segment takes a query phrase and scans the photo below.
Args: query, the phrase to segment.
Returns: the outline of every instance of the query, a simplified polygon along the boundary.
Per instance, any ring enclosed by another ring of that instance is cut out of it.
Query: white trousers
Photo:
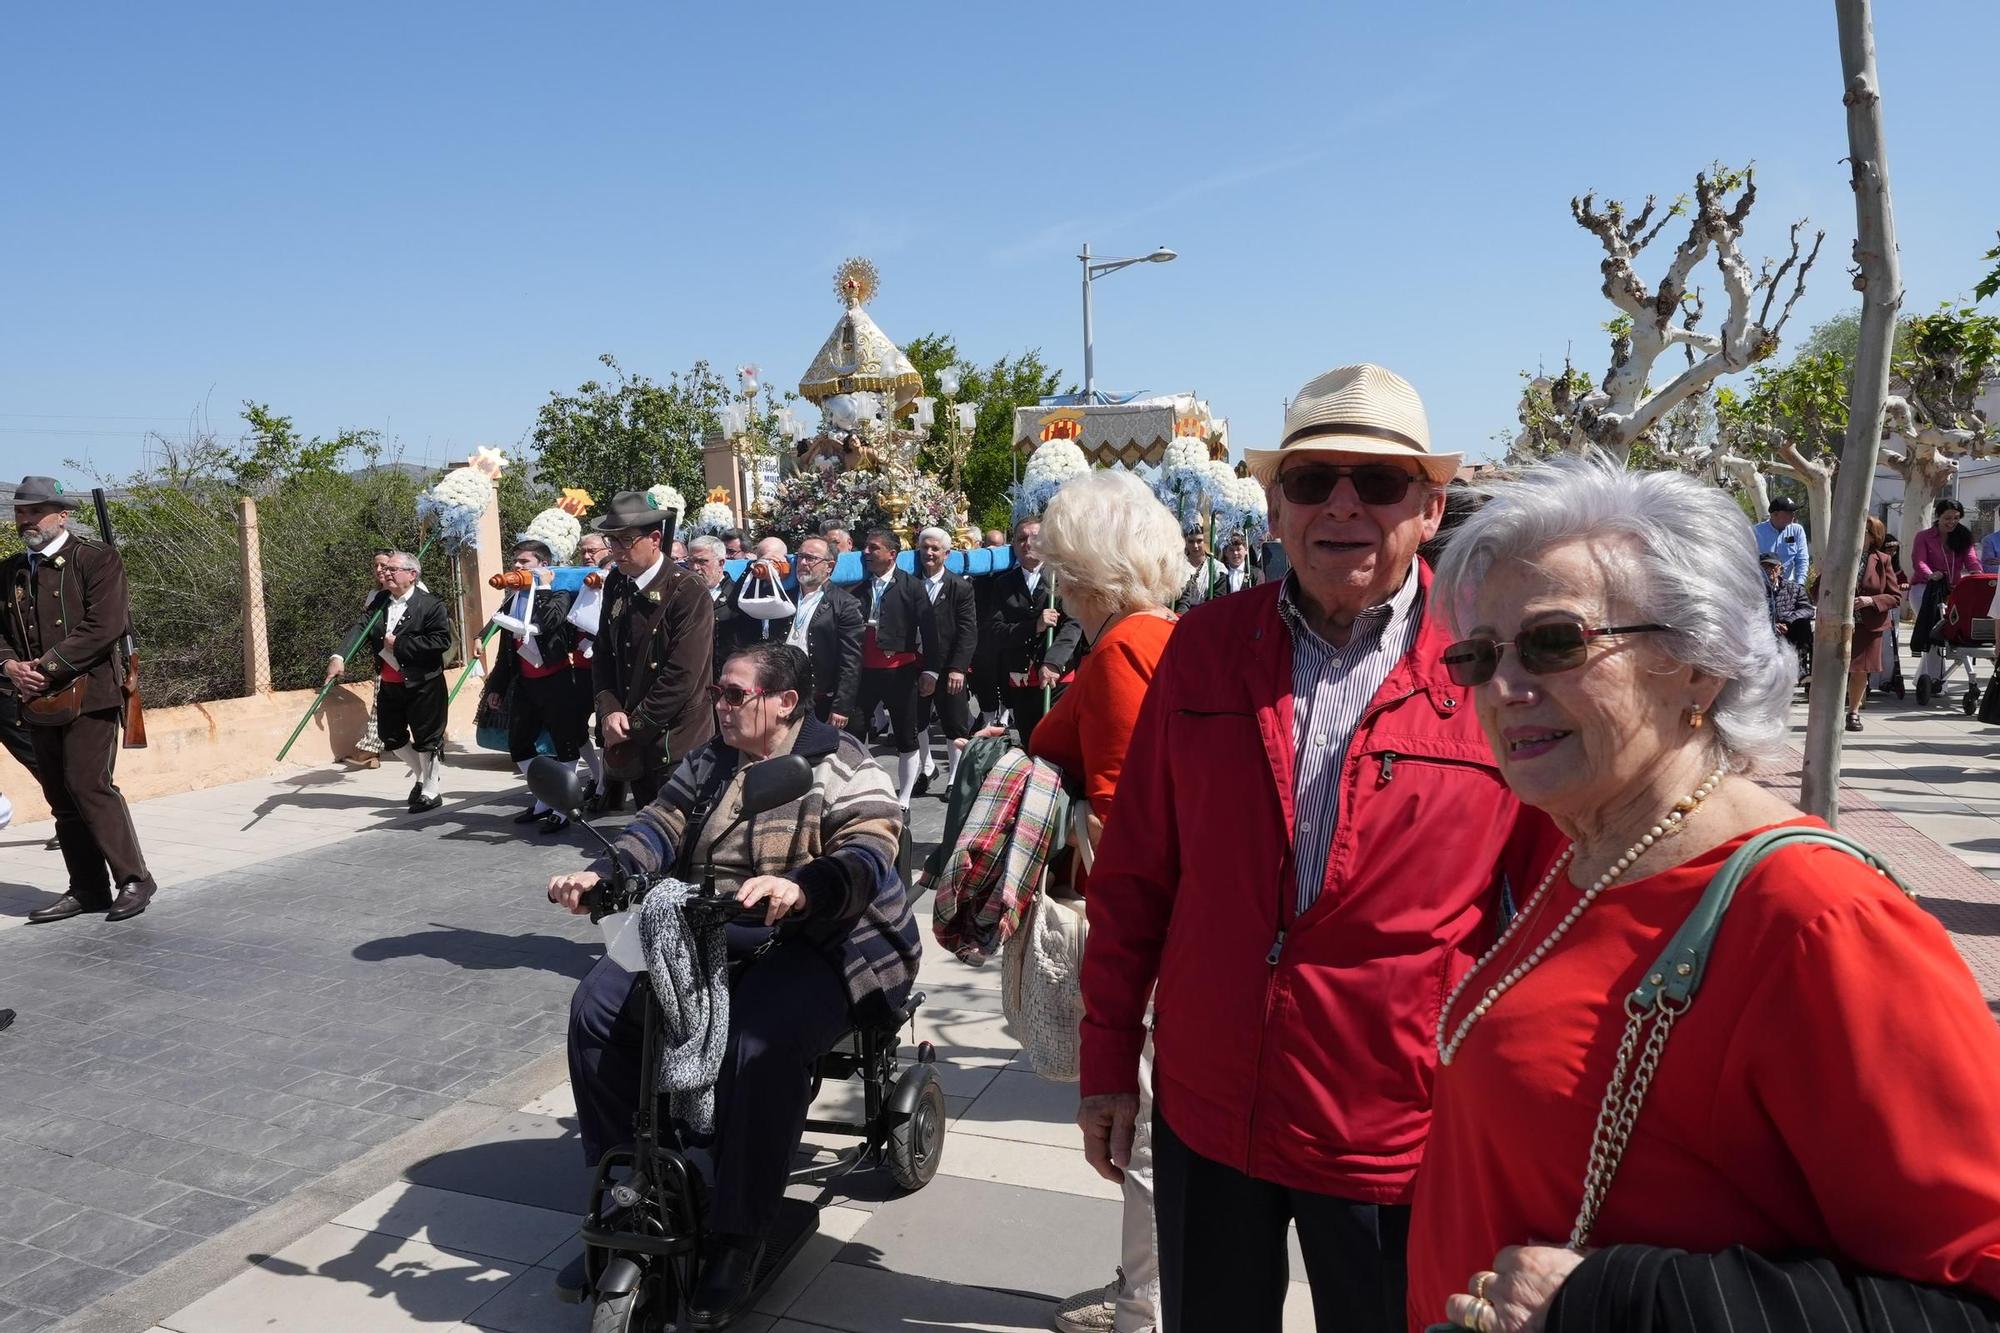
[[[1124,1174],[1118,1290],[1114,1310],[1114,1333],[1147,1333],[1157,1327],[1160,1281],[1153,1181],[1153,1041],[1150,1030],[1141,1054],[1139,1111],[1130,1159]]]

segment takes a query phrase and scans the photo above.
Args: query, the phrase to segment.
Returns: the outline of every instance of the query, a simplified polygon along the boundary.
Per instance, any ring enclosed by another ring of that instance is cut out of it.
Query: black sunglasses
[[[1403,501],[1417,477],[1391,464],[1374,464],[1347,466],[1313,464],[1298,467],[1282,473],[1279,480],[1282,493],[1288,502],[1303,505],[1323,504],[1331,495],[1342,476],[1351,477],[1358,499],[1364,504],[1375,506],[1393,505]]]
[[[1511,645],[1517,651],[1522,668],[1531,674],[1543,675],[1573,670],[1586,663],[1589,642],[1604,637],[1672,631],[1670,625],[1650,624],[1590,628],[1573,621],[1553,621],[1524,629],[1512,641],[1501,641],[1489,636],[1472,637],[1447,646],[1442,657],[1451,680],[1462,686],[1478,686],[1491,680],[1497,670],[1503,650]]]
[[[708,696],[712,702],[721,703],[733,708],[741,708],[751,699],[763,697],[768,693],[764,690],[748,688],[733,684],[713,684],[707,687]]]

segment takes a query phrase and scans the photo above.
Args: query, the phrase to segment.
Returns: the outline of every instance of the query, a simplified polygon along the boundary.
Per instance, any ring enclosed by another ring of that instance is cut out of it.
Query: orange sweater
[[[1132,615],[1118,623],[1093,646],[1077,670],[1074,682],[1033,730],[1031,754],[1059,766],[1068,777],[1079,778],[1097,820],[1106,822],[1131,737],[1147,690],[1176,622],[1154,615]]]

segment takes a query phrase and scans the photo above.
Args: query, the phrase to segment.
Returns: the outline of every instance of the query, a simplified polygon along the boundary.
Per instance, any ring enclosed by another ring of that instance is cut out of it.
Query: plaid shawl
[[[1049,859],[1061,845],[1069,805],[1057,767],[1011,748],[993,764],[960,826],[959,835],[935,884],[933,936],[962,961],[977,965],[998,952],[1018,925],[1040,884]]]
[[[789,749],[813,764],[814,786],[797,803],[755,816],[733,834],[720,859],[729,864],[748,863],[752,874],[781,875],[801,885],[807,900],[804,912],[779,923],[779,933],[812,942],[843,975],[858,1021],[886,1021],[897,1014],[913,989],[921,955],[920,935],[896,866],[902,814],[889,780],[858,740],[809,716],[802,721]],[[680,874],[692,880],[713,852],[709,843],[734,819],[739,755],[718,737],[689,754],[655,802],[641,811],[616,842],[621,853],[646,874],[674,873],[682,836],[693,821],[698,841]]]

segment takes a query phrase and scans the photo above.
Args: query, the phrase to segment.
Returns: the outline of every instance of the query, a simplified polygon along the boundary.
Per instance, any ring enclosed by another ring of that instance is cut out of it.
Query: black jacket
[[[1592,1252],[1565,1280],[1548,1311],[1546,1333],[1701,1333],[1730,1328],[1742,1333],[1817,1333],[1844,1329],[1852,1333],[1933,1333],[1937,1330],[1989,1330],[2000,1328],[2000,1305],[1976,1293],[1956,1291],[1846,1269],[1827,1260],[1805,1257],[1768,1259],[1740,1246],[1712,1254],[1692,1254],[1675,1249],[1615,1244]]]
[[[930,613],[929,600],[920,582],[909,574],[898,568],[893,571],[876,616],[877,644],[883,653],[919,652],[923,645],[920,636]],[[866,577],[852,589],[866,622],[873,597],[873,578]]]
[[[533,622],[537,632],[535,640],[545,666],[566,662],[576,645],[577,629],[566,620],[573,601],[569,593],[543,588],[535,592]],[[488,693],[505,694],[518,676],[521,664],[516,636],[510,630],[502,629],[497,636],[497,651],[487,687]],[[506,613],[514,603],[515,594],[511,591],[500,609]]]
[[[975,594],[970,581],[960,575],[945,571],[937,600],[932,603],[920,577],[913,581],[919,598],[925,603],[921,650],[926,671],[941,675],[951,671],[969,674],[978,645],[978,619]]]
[[[865,616],[855,597],[828,583],[807,628],[807,651],[813,665],[814,694],[833,697],[832,712],[851,717],[856,705]],[[793,617],[771,622],[771,638],[783,643],[793,630]],[[801,595],[794,591],[795,601]]]
[[[714,612],[713,677],[719,679],[723,665],[734,652],[759,635],[762,623],[742,613],[738,605],[742,580],[732,579],[725,573],[712,600]]]
[[[406,684],[416,685],[442,675],[452,638],[450,617],[442,599],[420,587],[414,588],[397,631],[394,655]],[[354,656],[365,656],[379,674],[391,594],[380,590],[367,602],[362,623],[373,622]],[[344,652],[363,628],[359,623],[343,635],[334,652]]]
[[[1051,606],[1051,583],[1045,572],[1031,594],[1024,572],[1017,565],[985,581],[992,585],[989,599],[991,614],[982,633],[994,639],[1000,671],[1009,675],[1025,672],[1035,664],[1046,665],[1065,675],[1075,666],[1081,638],[1081,625],[1065,614],[1055,628],[1052,647],[1046,627],[1041,624],[1041,613]]]
[[[1211,598],[1223,596],[1229,593],[1229,571],[1225,564],[1211,582],[1209,592]],[[1241,591],[1261,585],[1265,580],[1265,576],[1247,558],[1243,568],[1244,578]]]

